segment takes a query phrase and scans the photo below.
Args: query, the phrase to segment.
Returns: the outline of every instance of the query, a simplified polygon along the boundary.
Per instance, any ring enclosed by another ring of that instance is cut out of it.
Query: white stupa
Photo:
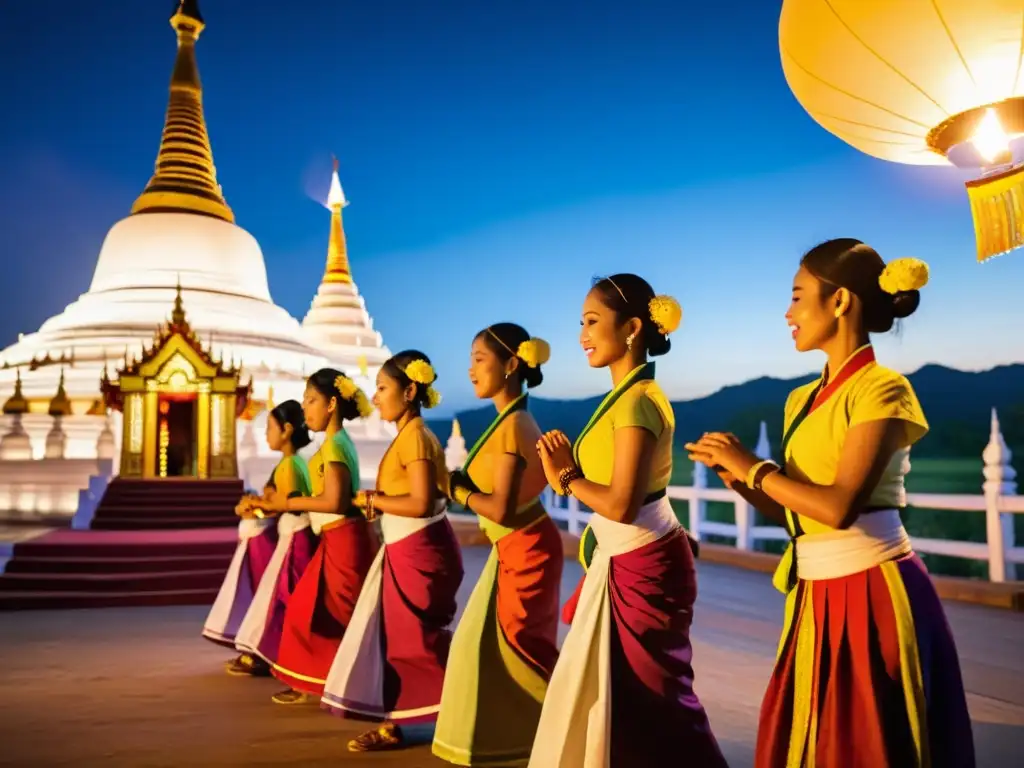
[[[202,107],[202,91],[195,55],[196,43],[205,26],[196,0],[181,0],[170,21],[177,37],[177,53],[170,84],[169,104],[154,174],[126,218],[116,223],[105,238],[89,290],[61,313],[47,320],[37,332],[25,335],[0,353],[0,401],[13,395],[17,380],[28,411],[21,421],[31,439],[34,456],[42,458],[52,419],[46,414],[62,376],[72,415],[63,418],[68,458],[92,458],[105,423],[99,401],[101,375],[106,365],[113,370],[127,356],[136,356],[170,314],[179,283],[193,329],[218,357],[238,363],[253,381],[254,401],[301,399],[305,376],[327,364],[345,371],[370,392],[372,377],[389,354],[367,313],[350,275],[337,198],[343,200],[336,172],[332,182],[332,225],[327,270],[304,327],[271,298],[263,255],[257,241],[236,223],[218,182]],[[361,436],[372,442],[386,437],[378,420],[372,418],[351,430],[358,444]],[[260,420],[247,426],[260,454],[266,452]],[[379,451],[369,445],[368,458]]]

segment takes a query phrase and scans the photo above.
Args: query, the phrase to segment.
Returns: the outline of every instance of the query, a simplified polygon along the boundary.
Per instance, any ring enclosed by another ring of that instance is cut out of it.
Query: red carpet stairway
[[[232,510],[244,491],[240,480],[126,480],[113,479],[97,508],[90,531],[58,530],[16,545],[0,579],[0,610],[159,605],[212,604],[236,546],[238,519]]]

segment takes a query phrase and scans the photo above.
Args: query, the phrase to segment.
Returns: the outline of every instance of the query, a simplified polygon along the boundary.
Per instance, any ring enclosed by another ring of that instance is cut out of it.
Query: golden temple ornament
[[[779,46],[784,75],[796,99],[818,124],[854,148],[879,159],[914,165],[947,165],[974,170],[979,176],[966,184],[974,223],[979,263],[1024,245],[1024,141],[1014,141],[1024,134],[1024,0],[784,0],[779,23]]]

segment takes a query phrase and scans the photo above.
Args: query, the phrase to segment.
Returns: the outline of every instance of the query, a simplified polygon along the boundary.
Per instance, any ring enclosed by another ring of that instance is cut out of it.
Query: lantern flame
[[[1003,129],[996,113],[993,109],[988,108],[978,125],[972,140],[975,147],[982,156],[988,163],[992,163],[999,157],[1009,152],[1009,138]]]

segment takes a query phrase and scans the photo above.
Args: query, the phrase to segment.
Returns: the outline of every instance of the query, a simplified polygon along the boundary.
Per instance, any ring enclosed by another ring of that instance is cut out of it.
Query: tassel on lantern
[[[977,261],[981,262],[1024,246],[1024,164],[1008,170],[967,182],[966,186],[971,205],[977,244]]]

